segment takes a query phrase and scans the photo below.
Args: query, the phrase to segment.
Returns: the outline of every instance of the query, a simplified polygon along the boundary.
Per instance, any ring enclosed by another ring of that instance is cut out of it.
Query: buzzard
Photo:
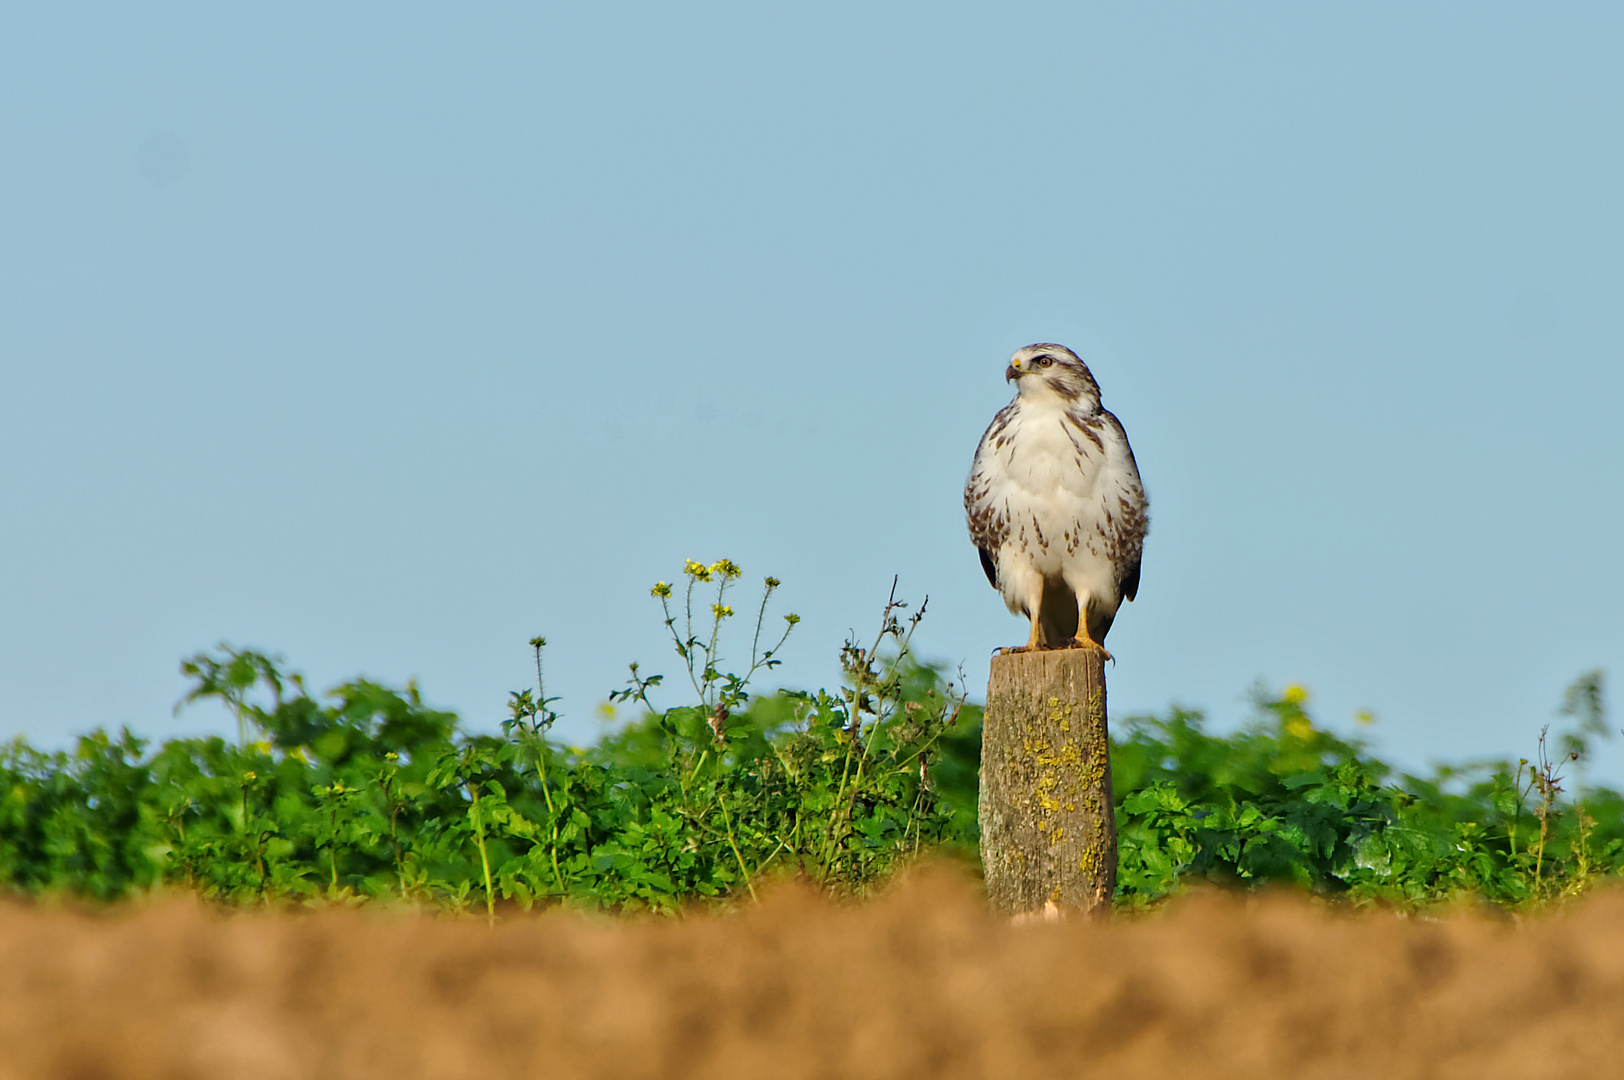
[[[1101,406],[1099,387],[1085,363],[1070,350],[1057,344],[1032,344],[1014,353],[1004,377],[1016,383],[1017,396],[992,419],[977,448],[964,494],[969,530],[989,582],[1001,593],[1009,610],[1031,620],[1028,644],[1012,650],[1077,647],[1101,649],[1122,599],[1134,600],[1139,585],[1143,540],[1148,527],[1148,503],[1125,432],[1117,417]]]

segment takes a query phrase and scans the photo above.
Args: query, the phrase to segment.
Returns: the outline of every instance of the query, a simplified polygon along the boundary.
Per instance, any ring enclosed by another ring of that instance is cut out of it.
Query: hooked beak
[[[1025,373],[1012,364],[1006,368],[1005,376],[1006,382],[1015,380]]]

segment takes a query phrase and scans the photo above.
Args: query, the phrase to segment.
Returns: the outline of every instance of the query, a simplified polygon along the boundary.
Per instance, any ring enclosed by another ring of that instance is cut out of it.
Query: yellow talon
[[[1086,633],[1075,638],[1068,644],[1067,648],[1095,649],[1102,653],[1105,659],[1114,662],[1114,656],[1100,644],[1087,637]]]

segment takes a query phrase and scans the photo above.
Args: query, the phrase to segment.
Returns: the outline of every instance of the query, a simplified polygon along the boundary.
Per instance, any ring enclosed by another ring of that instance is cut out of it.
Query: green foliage
[[[399,901],[495,914],[497,907],[564,903],[610,910],[675,911],[700,900],[754,895],[764,877],[796,873],[839,895],[864,895],[921,851],[949,851],[974,864],[980,709],[910,649],[925,606],[912,613],[892,593],[873,639],[841,649],[842,685],[834,691],[749,694],[751,678],[773,668],[797,617],[766,634],[768,607],[779,582],[765,579],[745,660],[727,660],[738,566],[688,563],[682,585],[653,588],[687,682],[681,701],[657,704],[664,681],[632,664],[628,686],[611,697],[638,716],[590,749],[563,747],[549,736],[557,717],[542,678],[543,638],[532,639],[537,685],[511,695],[500,736],[463,733],[454,715],[427,707],[412,684],[400,690],[355,680],[316,698],[275,657],[225,647],[187,659],[188,700],[218,699],[235,715],[238,739],[174,739],[153,750],[129,733],[85,735],[71,753],[40,753],[19,739],[0,749],[0,889],[111,900],[170,885],[230,904]],[[1131,908],[1154,904],[1196,878],[1237,886],[1285,882],[1356,902],[1418,907],[1465,895],[1517,907],[1569,896],[1624,866],[1624,796],[1601,788],[1565,795],[1563,768],[1581,769],[1593,740],[1608,736],[1601,675],[1592,671],[1570,688],[1561,711],[1576,727],[1559,735],[1554,761],[1542,733],[1535,760],[1440,769],[1431,777],[1396,776],[1362,747],[1313,725],[1300,687],[1257,697],[1257,720],[1237,733],[1213,735],[1193,711],[1121,722],[1112,752],[1120,858],[1118,903]]]
[[[642,710],[642,716],[590,750],[562,747],[547,737],[556,715],[542,685],[542,638],[533,639],[538,686],[512,694],[501,736],[462,734],[453,715],[425,707],[413,685],[399,691],[363,681],[344,684],[319,701],[271,656],[225,647],[187,659],[182,669],[194,682],[186,700],[219,699],[237,718],[237,744],[217,738],[171,740],[152,753],[126,732],[115,742],[100,732],[82,739],[73,754],[42,754],[18,740],[0,752],[0,883],[23,893],[63,892],[108,900],[169,883],[229,903],[349,902],[389,898],[459,909],[565,902],[617,910],[676,910],[698,899],[753,893],[764,874],[799,873],[840,894],[862,894],[924,848],[974,846],[973,799],[939,797],[929,771],[958,725],[980,717],[936,672],[915,662],[908,645],[924,609],[909,617],[893,593],[873,642],[843,648],[844,687],[836,691],[748,696],[749,678],[770,668],[798,617],[786,615],[775,644],[762,648],[767,606],[778,581],[766,579],[746,664],[731,671],[722,654],[735,564],[687,565],[684,609],[673,615],[668,585],[655,587],[695,700],[658,709],[651,699],[662,679],[638,673],[615,698]],[[962,737],[945,769],[963,785]],[[696,590],[712,586],[715,600],[694,616]]]
[[[1119,900],[1135,906],[1156,901],[1195,877],[1227,884],[1287,882],[1361,903],[1384,902],[1413,908],[1468,895],[1511,906],[1550,901],[1580,891],[1602,876],[1624,870],[1624,797],[1606,789],[1587,791],[1578,804],[1563,804],[1561,765],[1546,757],[1544,732],[1537,761],[1440,768],[1432,777],[1390,776],[1391,770],[1362,748],[1312,725],[1302,688],[1290,687],[1280,697],[1257,696],[1258,721],[1235,735],[1215,736],[1203,731],[1201,715],[1176,709],[1166,717],[1132,717],[1112,750],[1119,836]],[[1599,675],[1594,680],[1592,723],[1600,713]]]

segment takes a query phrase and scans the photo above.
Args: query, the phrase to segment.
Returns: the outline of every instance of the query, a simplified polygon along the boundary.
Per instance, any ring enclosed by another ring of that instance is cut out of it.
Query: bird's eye
[[[1051,365],[1053,361],[1051,357],[1047,355],[1041,355],[1035,358],[1035,362],[1038,366],[1047,367]]]

